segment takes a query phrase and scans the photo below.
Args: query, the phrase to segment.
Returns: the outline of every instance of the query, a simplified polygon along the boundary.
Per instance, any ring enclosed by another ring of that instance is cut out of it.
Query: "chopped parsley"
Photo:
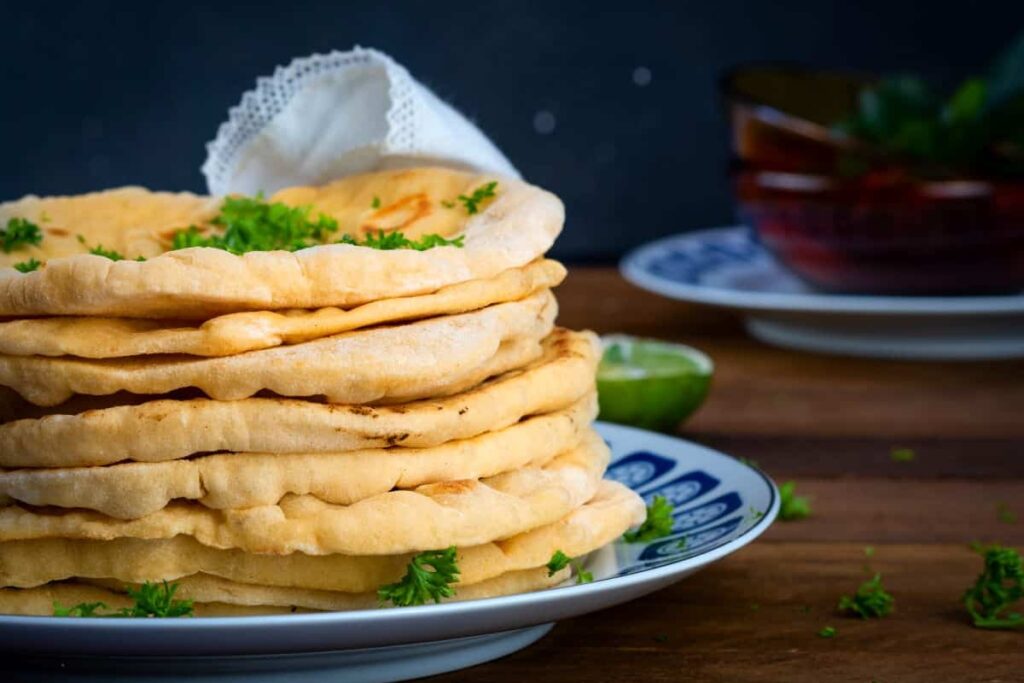
[[[40,229],[35,223],[23,218],[16,217],[8,220],[5,230],[0,231],[0,248],[5,254],[28,245],[39,245],[44,237]]]
[[[652,503],[648,506],[646,519],[638,529],[626,532],[622,538],[630,543],[646,542],[669,535],[672,531],[673,523],[673,505],[663,496],[658,495],[653,498]]]
[[[805,497],[795,495],[796,484],[791,480],[780,485],[779,489],[780,497],[780,502],[779,519],[783,521],[792,521],[806,518],[810,516],[811,512],[809,500]]]
[[[441,205],[446,208],[450,209],[455,208],[456,205],[455,202],[448,200],[441,200]]]
[[[571,558],[562,551],[557,549],[556,551],[546,565],[548,572],[548,576],[550,577],[562,570],[569,565]]]
[[[269,203],[263,200],[262,194],[255,197],[227,197],[221,206],[220,213],[210,221],[213,225],[223,229],[222,233],[206,235],[195,226],[180,230],[172,236],[172,250],[194,247],[209,247],[225,250],[235,255],[255,251],[272,251],[276,250],[295,251],[309,247],[321,242],[338,229],[337,220],[320,213],[315,220],[310,218],[311,207],[292,207],[282,203]]]
[[[907,448],[892,448],[890,452],[890,459],[894,462],[904,463],[914,461],[916,457],[916,453],[913,449]]]
[[[92,254],[104,257],[113,261],[118,261],[126,259],[122,254],[114,250],[105,249],[102,245],[98,245],[89,249],[89,253]]]
[[[497,181],[493,181],[476,188],[469,196],[460,194],[457,198],[464,206],[468,214],[471,215],[478,213],[480,205],[487,200],[496,196],[495,191],[498,184]]]
[[[422,605],[431,600],[438,604],[444,598],[453,596],[455,592],[451,585],[458,580],[460,572],[457,564],[456,547],[452,546],[444,550],[426,551],[413,557],[408,566],[405,576],[398,582],[382,586],[378,591],[378,598],[381,603],[390,602],[399,607]]]
[[[31,272],[37,270],[43,263],[34,257],[26,261],[24,261],[14,264],[13,267],[20,272],[25,273]]]
[[[837,629],[832,626],[824,626],[818,633],[819,637],[828,639],[833,638],[837,635]]]
[[[963,598],[965,606],[973,621],[975,627],[988,629],[1009,629],[1024,628],[1024,617],[1021,613],[1007,611],[1016,603],[1024,598],[1024,566],[1020,553],[1013,549],[994,545],[989,547],[975,547],[976,552],[982,555],[984,563],[983,570],[974,583],[965,593]]]
[[[548,576],[551,577],[571,564],[575,577],[576,584],[583,584],[593,582],[593,577],[592,573],[584,569],[581,564],[577,562],[573,562],[569,556],[559,549],[555,551],[551,558],[546,565],[548,572]]]
[[[54,616],[85,617],[172,617],[193,616],[193,600],[178,600],[173,598],[179,586],[164,581],[160,583],[147,582],[137,588],[128,589],[127,594],[133,601],[132,605],[113,612],[99,613],[99,609],[108,610],[107,604],[101,602],[80,603],[64,609],[57,601],[53,603]]]
[[[371,208],[376,209],[380,208],[381,204],[381,200],[378,196],[374,196],[371,203]]]
[[[421,251],[443,246],[451,246],[460,248],[464,247],[464,236],[462,235],[450,240],[433,233],[422,236],[419,240],[411,240],[399,231],[386,233],[382,230],[378,230],[376,235],[370,233],[361,241],[349,234],[343,235],[339,243],[367,247],[380,250],[386,250],[409,249]]]
[[[838,608],[840,612],[857,616],[864,619],[884,617],[893,611],[895,601],[892,595],[887,592],[882,585],[880,573],[875,573],[871,579],[862,583],[853,596],[842,595],[838,604]]]

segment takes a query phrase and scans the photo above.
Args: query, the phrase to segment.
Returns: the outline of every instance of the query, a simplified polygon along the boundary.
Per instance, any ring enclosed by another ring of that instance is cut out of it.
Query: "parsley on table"
[[[361,241],[349,234],[344,234],[338,243],[367,247],[380,250],[410,249],[419,251],[423,251],[442,246],[451,246],[459,248],[464,247],[464,236],[460,235],[450,240],[433,233],[424,235],[418,240],[411,240],[399,231],[387,233],[379,229],[376,234],[369,234]]]
[[[837,629],[832,626],[824,626],[818,633],[819,637],[824,638],[834,638],[837,634]]]
[[[310,218],[311,207],[292,207],[282,203],[267,203],[260,194],[255,197],[229,197],[224,200],[219,214],[211,220],[211,224],[224,229],[220,233],[205,235],[195,226],[180,230],[172,236],[172,250],[194,247],[210,247],[225,250],[235,255],[255,251],[272,251],[277,250],[296,251],[319,243],[338,230],[337,220],[321,213],[315,220]]]
[[[53,602],[53,616],[86,617],[171,617],[193,616],[193,600],[178,600],[173,598],[179,586],[164,581],[160,583],[147,582],[137,588],[128,589],[127,594],[133,601],[132,605],[113,612],[99,613],[100,609],[109,609],[104,602],[92,602],[82,603],[66,608],[61,606],[59,602]]]
[[[983,557],[984,567],[974,584],[965,593],[963,598],[965,606],[976,627],[990,629],[1007,629],[1024,628],[1024,615],[1017,612],[1008,612],[1010,607],[1024,598],[1024,566],[1020,553],[1013,549],[994,545],[986,548],[976,546],[975,550]]]
[[[459,195],[457,198],[464,206],[468,214],[472,215],[479,212],[479,206],[487,200],[496,196],[495,191],[498,184],[496,180],[475,189],[470,195]]]
[[[898,462],[902,463],[914,461],[916,457],[916,453],[913,449],[907,448],[893,448],[890,452],[890,459],[894,462]]]
[[[23,218],[16,217],[8,220],[5,230],[0,231],[0,248],[5,253],[9,253],[16,249],[29,245],[39,245],[44,237],[40,229],[35,223]]]
[[[646,519],[638,529],[626,532],[623,537],[628,543],[646,542],[669,535],[672,531],[673,523],[672,513],[674,508],[672,504],[663,496],[658,495],[653,498],[652,503],[648,506]]]
[[[861,584],[853,596],[842,595],[838,604],[838,608],[841,612],[858,616],[863,619],[884,617],[893,611],[895,601],[892,595],[887,592],[882,585],[880,573],[875,573],[873,577]]]
[[[28,260],[20,262],[13,265],[13,267],[20,272],[25,273],[31,272],[37,270],[43,263],[37,259],[33,257]]]
[[[381,603],[390,602],[399,607],[422,605],[429,600],[439,603],[441,599],[453,596],[455,592],[451,585],[458,580],[460,572],[457,564],[456,547],[452,546],[444,550],[425,551],[413,557],[403,578],[397,582],[382,586],[378,591],[378,598]]]
[[[795,495],[796,484],[792,481],[788,481],[779,486],[780,502],[779,518],[783,521],[792,521],[806,518],[810,516],[811,510],[809,500],[805,497]]]

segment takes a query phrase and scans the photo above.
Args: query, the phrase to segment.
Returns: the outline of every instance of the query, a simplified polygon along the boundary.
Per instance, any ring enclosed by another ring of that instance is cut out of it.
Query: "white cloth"
[[[208,156],[202,167],[210,194],[273,192],[287,186],[319,184],[350,174],[386,168],[435,164],[518,177],[518,172],[490,140],[468,120],[415,79],[404,68],[379,51],[357,47],[352,50],[296,59],[286,67],[278,67],[273,76],[258,78],[255,90],[247,91],[207,147]]]

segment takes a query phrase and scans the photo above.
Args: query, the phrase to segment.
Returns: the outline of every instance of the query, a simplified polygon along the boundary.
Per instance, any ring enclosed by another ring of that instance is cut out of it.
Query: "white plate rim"
[[[757,292],[679,283],[650,273],[645,266],[651,259],[678,245],[748,230],[745,226],[731,225],[672,235],[647,243],[628,252],[620,261],[619,269],[625,279],[638,287],[669,298],[742,310],[811,313],[826,315],[847,314],[918,316],[948,315],[953,316],[983,316],[1009,314],[1024,314],[1024,294],[952,297],[867,296],[863,295]]]

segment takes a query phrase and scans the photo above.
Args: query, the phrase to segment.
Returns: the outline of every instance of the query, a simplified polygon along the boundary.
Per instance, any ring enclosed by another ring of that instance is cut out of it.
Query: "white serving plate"
[[[351,682],[396,681],[454,670],[500,657],[529,645],[549,631],[555,621],[592,612],[642,596],[681,579],[751,542],[772,523],[780,506],[774,484],[758,470],[725,455],[683,440],[617,425],[598,424],[614,455],[608,474],[650,499],[663,494],[676,505],[674,534],[648,544],[628,544],[621,540],[589,556],[586,564],[596,581],[583,585],[568,585],[540,592],[473,601],[410,608],[258,617],[174,619],[96,619],[0,616],[0,648],[4,664],[0,668],[21,681],[105,680],[116,672],[118,681],[166,681],[175,676],[195,681],[296,682],[337,680]]]
[[[731,226],[672,236],[642,246],[626,255],[619,266],[624,277],[637,286],[670,298],[743,311],[748,332],[759,339],[775,345],[811,351],[886,358],[966,360],[1024,357],[1024,293],[995,296],[930,297],[841,295],[817,292],[779,264],[744,226]]]

